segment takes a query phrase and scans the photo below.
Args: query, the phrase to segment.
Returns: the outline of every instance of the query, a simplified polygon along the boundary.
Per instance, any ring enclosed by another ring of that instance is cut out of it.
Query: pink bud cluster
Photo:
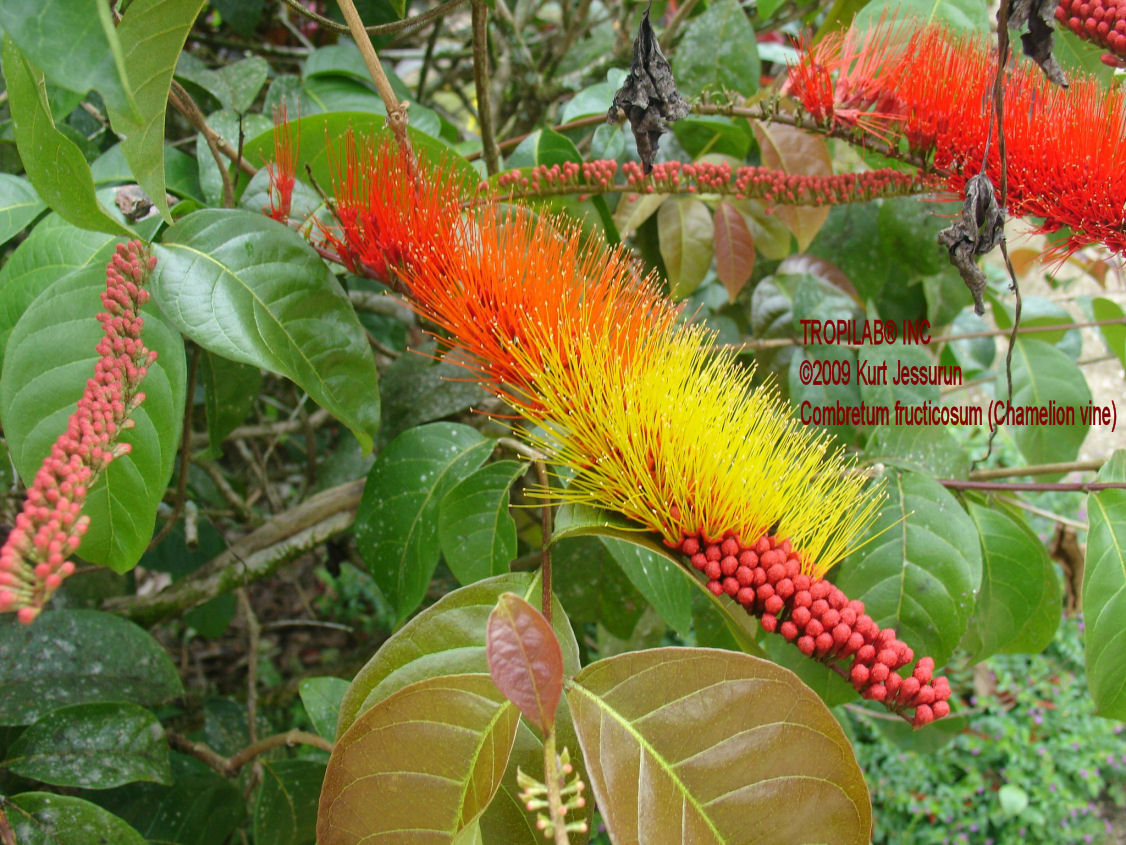
[[[768,205],[791,204],[816,206],[868,201],[880,197],[910,193],[918,190],[923,184],[919,175],[886,168],[872,171],[815,176],[790,173],[766,167],[754,166],[733,167],[728,163],[699,162],[692,164],[669,162],[655,165],[649,177],[644,174],[640,165],[630,162],[622,167],[630,187],[645,193],[671,193],[675,192],[732,194],[738,200],[750,197],[763,199]]]
[[[107,266],[107,285],[101,297],[105,311],[96,315],[105,332],[97,347],[98,361],[64,433],[57,439],[36,475],[14,527],[0,551],[0,612],[17,611],[19,621],[30,624],[65,577],[74,572],[74,564],[68,559],[77,549],[90,520],[80,514],[87,494],[96,477],[114,459],[128,453],[130,445],[117,442],[121,432],[133,426],[130,416],[145,396],[137,389],[157,355],[140,340],[143,320],[138,312],[150,296],[143,286],[155,263],[139,240],[119,245]]]
[[[597,160],[583,163],[567,162],[560,164],[535,166],[528,171],[514,170],[500,174],[496,180],[503,196],[511,192],[531,193],[560,188],[580,188],[585,185],[593,189],[607,190],[611,187],[618,168],[617,162],[610,160]]]
[[[730,532],[717,541],[698,535],[686,536],[671,546],[689,557],[692,566],[706,575],[708,589],[715,595],[727,594],[760,620],[763,630],[780,634],[806,655],[835,668],[866,698],[879,702],[897,714],[913,708],[913,726],[920,727],[949,714],[950,687],[946,677],[933,677],[934,660],[921,657],[910,676],[904,677],[897,671],[913,661],[915,653],[889,629],[881,629],[866,612],[862,601],[851,600],[835,585],[807,573],[789,541],[764,535],[751,545],[744,545]]]
[[[1104,63],[1117,67],[1126,67],[1126,0],[1060,0],[1055,13],[1057,20],[1083,38],[1108,49],[1111,53],[1102,57]]]

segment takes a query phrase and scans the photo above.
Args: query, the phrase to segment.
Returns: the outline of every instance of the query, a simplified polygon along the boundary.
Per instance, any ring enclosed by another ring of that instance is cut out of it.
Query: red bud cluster
[[[858,692],[897,713],[914,708],[913,724],[918,728],[949,713],[950,687],[945,677],[933,677],[934,661],[928,657],[920,658],[912,675],[904,677],[897,671],[911,663],[915,653],[889,629],[881,629],[866,612],[862,601],[850,600],[836,585],[803,572],[802,563],[789,541],[764,535],[751,545],[744,545],[730,532],[717,541],[697,535],[686,536],[673,546],[688,557],[693,567],[706,575],[708,589],[717,596],[726,593],[757,618],[765,631],[778,633],[809,657],[832,666],[847,677]]]
[[[1083,38],[1108,49],[1111,54],[1102,56],[1104,63],[1118,67],[1126,67],[1126,0],[1060,0],[1055,13],[1058,21]]]

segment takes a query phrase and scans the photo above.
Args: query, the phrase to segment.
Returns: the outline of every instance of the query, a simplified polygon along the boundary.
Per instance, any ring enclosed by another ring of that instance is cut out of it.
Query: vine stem
[[[338,4],[379,94],[384,102],[388,121],[402,150],[407,153],[408,163],[413,173],[414,165],[414,155],[407,132],[408,119],[407,114],[408,102],[398,100],[382,67],[369,35],[352,0],[338,0]]]
[[[494,131],[488,71],[487,22],[488,10],[484,0],[472,0],[473,56],[474,75],[477,100],[477,112],[487,173],[491,176],[500,171],[499,154]]]
[[[224,777],[234,777],[242,767],[263,753],[278,747],[293,747],[297,745],[307,745],[331,752],[333,743],[317,735],[299,730],[292,730],[287,732],[270,736],[252,743],[229,758],[222,756],[205,744],[193,741],[175,732],[169,731],[166,735],[171,747],[196,758]]]
[[[980,481],[1006,477],[1023,476],[1063,473],[1075,471],[1098,471],[1103,466],[1104,460],[1093,460],[1043,464],[1020,467],[1007,467],[979,470],[970,473],[970,479]]]
[[[554,723],[549,728],[545,737],[543,746],[544,760],[544,784],[547,790],[548,810],[552,823],[555,845],[568,845],[569,841],[566,831],[565,815],[566,810],[563,804],[560,786],[561,775],[556,748]]]
[[[1045,492],[1046,491],[1071,492],[1090,492],[1108,489],[1126,489],[1126,482],[1060,482],[1056,483],[1042,482],[1005,482],[947,479],[936,479],[940,484],[951,489],[968,490]]]

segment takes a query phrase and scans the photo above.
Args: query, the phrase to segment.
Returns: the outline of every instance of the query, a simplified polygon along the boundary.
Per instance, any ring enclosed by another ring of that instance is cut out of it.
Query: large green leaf
[[[480,468],[452,487],[440,501],[439,532],[442,552],[448,566],[460,583],[467,584],[505,572],[517,549],[515,522],[509,513],[509,487],[527,470],[528,464],[513,461],[499,461]]]
[[[449,423],[433,423],[403,432],[379,454],[369,473],[355,521],[355,536],[358,549],[385,598],[394,609],[397,623],[402,622],[421,603],[439,557],[439,505],[446,493],[483,463],[494,448],[494,443],[469,426]]]
[[[201,357],[197,381],[203,388],[204,392],[209,450],[214,457],[219,455],[222,441],[248,417],[259,395],[262,381],[262,374],[260,368],[233,361],[211,352],[205,352]]]
[[[289,759],[262,763],[262,784],[255,803],[253,819],[254,842],[275,845],[308,845],[315,841],[317,804],[321,786],[325,773],[325,764],[317,760]]]
[[[0,245],[4,244],[17,234],[43,212],[45,206],[32,186],[27,180],[10,174],[0,174]]]
[[[24,54],[33,57],[52,83],[81,94],[95,87],[107,103],[118,109],[131,109],[131,89],[122,48],[109,6],[96,0],[6,0],[0,7],[0,27],[19,47]]]
[[[104,265],[113,251],[116,240],[112,235],[75,228],[54,212],[40,222],[8,258],[0,270],[0,363],[11,330],[32,300],[48,286],[72,270],[85,266]]]
[[[922,474],[891,469],[887,474],[887,500],[865,538],[866,544],[840,564],[836,583],[850,598],[864,600],[868,614],[882,627],[892,626],[918,657],[931,656],[939,666],[944,665],[966,629],[982,576],[981,552],[975,525],[951,494],[934,480]]]
[[[131,230],[115,220],[97,199],[89,166],[79,148],[56,128],[46,97],[45,82],[42,72],[32,66],[10,39],[5,38],[3,46],[3,67],[17,147],[28,178],[43,201],[68,221],[79,227],[118,235],[131,236]]]
[[[617,842],[770,843],[820,842],[865,843],[871,834],[871,809],[865,782],[846,736],[825,705],[788,670],[748,655],[714,650],[663,648],[621,655],[591,664],[576,676],[566,692],[589,772],[592,789],[612,839]]]
[[[0,725],[31,725],[44,713],[62,706],[99,701],[128,701],[151,706],[183,693],[177,669],[162,648],[143,628],[117,616],[91,610],[45,611],[31,626],[19,625],[9,616],[0,623]],[[88,644],[97,644],[96,652],[87,648]]]
[[[154,248],[159,261],[151,282],[154,298],[175,326],[206,349],[230,359],[277,372],[289,378],[352,430],[367,452],[379,423],[377,371],[361,326],[343,290],[316,253],[298,234],[264,216],[236,210],[201,210],[186,217],[167,231],[163,245]]]
[[[268,62],[260,56],[253,56],[228,64],[221,65],[213,70],[191,53],[180,53],[176,62],[175,75],[202,87],[219,101],[222,108],[240,113],[245,112],[251,107],[267,80],[270,68]]]
[[[164,157],[165,114],[174,68],[192,25],[206,0],[132,0],[116,32],[124,49],[126,64],[133,80],[136,110],[110,109],[110,117],[114,130],[124,136],[123,151],[136,179],[165,219],[171,222],[166,196]]]
[[[80,798],[43,792],[24,792],[6,800],[0,800],[0,809],[4,810],[16,841],[24,845],[65,845],[145,845],[146,841],[136,830],[123,820],[97,805]]]
[[[1014,409],[1032,408],[1034,413],[1052,414],[1049,422],[1007,426],[1022,455],[1032,464],[1063,462],[1075,459],[1090,427],[1089,420],[1085,423],[1080,412],[1091,403],[1091,394],[1082,371],[1071,358],[1045,341],[1018,337],[1013,349],[1012,365],[1013,395],[1011,403]],[[1003,369],[998,375],[996,393],[999,398],[1007,395]],[[993,419],[999,422],[1004,411],[1003,402],[999,401],[990,407],[998,407]],[[1069,422],[1055,414],[1064,413],[1069,409],[1073,410],[1074,422]]]
[[[676,299],[681,299],[689,295],[701,284],[711,264],[714,251],[714,225],[711,213],[703,202],[695,197],[681,196],[671,198],[661,205],[658,211],[658,231],[661,256],[668,274],[671,295]]]
[[[56,281],[27,308],[9,338],[0,375],[0,415],[14,462],[22,477],[29,483],[58,436],[64,432],[98,360],[94,349],[104,334],[95,315],[104,309],[99,296],[105,291],[104,269],[86,266]],[[86,559],[125,572],[137,563],[151,538],[157,510],[173,470],[182,424],[186,375],[182,338],[168,326],[153,306],[143,308],[143,341],[159,354],[140,387],[146,399],[130,416],[135,426],[122,432],[119,440],[130,445],[130,452],[114,460],[89,491],[83,511],[92,520],[78,553]]]
[[[1123,321],[1117,324],[1104,325],[1099,327],[1108,349],[1111,354],[1115,355],[1126,370],[1126,311],[1118,304],[1112,300],[1104,298],[1094,298],[1091,303],[1093,315],[1096,321],[1115,320]]]
[[[349,688],[349,681],[334,677],[323,676],[303,679],[299,687],[299,693],[307,714],[317,733],[331,741],[336,736],[336,726],[339,720],[341,700]]]
[[[675,56],[675,68],[676,78],[685,97],[694,99],[705,90],[720,92],[732,91],[744,96],[750,96],[758,89],[761,72],[754,31],[742,6],[737,0],[720,0],[708,4],[706,11],[689,21]]]
[[[664,621],[682,636],[687,636],[692,624],[691,603],[693,578],[685,568],[665,550],[659,550],[650,544],[641,544],[634,540],[639,538],[619,538],[603,536],[600,540],[638,591],[653,605]]]
[[[500,595],[512,591],[536,603],[541,595],[541,580],[531,573],[512,573],[485,580],[453,591],[411,620],[388,639],[357,674],[341,702],[337,737],[342,736],[361,713],[396,691],[419,680],[453,674],[488,672],[488,666],[485,652],[487,620]],[[566,616],[557,599],[553,598],[553,628],[562,648],[565,673],[572,674],[579,669],[578,646]]]
[[[1087,511],[1090,526],[1083,582],[1082,604],[1085,624],[1085,656],[1088,684],[1099,714],[1109,718],[1126,719],[1126,489],[1104,489],[1089,494]],[[1126,482],[1126,450],[1117,450],[1096,476],[1098,482]]]
[[[356,720],[335,745],[322,788],[317,824],[317,842],[321,845],[349,845],[365,839],[387,838],[416,843],[445,842],[472,823],[489,805],[504,773],[520,718],[518,708],[506,701],[487,675],[451,675],[424,680],[400,690],[372,707]]]
[[[104,789],[136,781],[148,781],[169,784],[173,781],[163,728],[150,711],[136,704],[125,702],[98,702],[68,706],[49,712],[28,728],[8,750],[8,758],[3,765],[20,776],[56,785],[92,789]]]
[[[980,534],[983,554],[983,578],[976,606],[961,644],[976,663],[1000,651],[1013,651],[1010,645],[1019,640],[1023,650],[1035,653],[1043,650],[1055,634],[1061,614],[1060,590],[1054,566],[1039,538],[1015,516],[995,506],[991,508],[972,501],[967,503],[967,509]],[[1050,613],[1040,612],[1046,604]]]
[[[985,6],[973,0],[871,0],[854,18],[853,27],[862,30],[876,26],[888,20],[918,19],[911,22],[913,26],[934,23],[941,24],[958,31],[983,32],[988,29],[989,17]]]

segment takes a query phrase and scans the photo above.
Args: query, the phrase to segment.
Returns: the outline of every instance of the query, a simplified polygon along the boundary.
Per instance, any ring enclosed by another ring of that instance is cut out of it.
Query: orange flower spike
[[[292,205],[298,147],[293,135],[286,108],[284,104],[274,114],[274,160],[266,165],[270,187],[270,204],[268,208],[263,208],[263,212],[279,222],[287,223]]]

